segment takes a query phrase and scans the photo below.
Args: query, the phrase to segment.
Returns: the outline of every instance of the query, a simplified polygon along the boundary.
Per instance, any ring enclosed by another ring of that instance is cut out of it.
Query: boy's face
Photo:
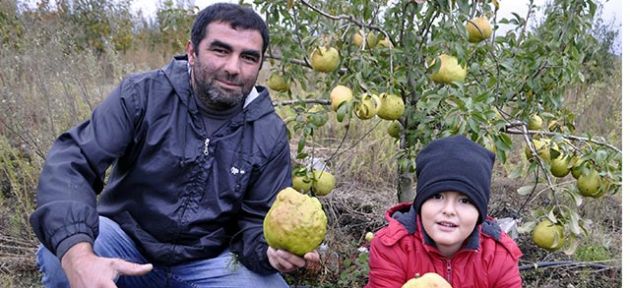
[[[427,199],[422,205],[420,209],[421,222],[426,232],[435,242],[439,251],[446,257],[451,257],[462,245],[476,227],[479,214],[477,209],[469,198],[464,194],[459,192],[449,191],[439,193]]]

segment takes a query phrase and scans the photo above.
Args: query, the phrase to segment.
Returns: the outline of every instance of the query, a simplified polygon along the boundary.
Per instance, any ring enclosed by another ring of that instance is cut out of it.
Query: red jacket
[[[477,227],[458,252],[450,259],[442,256],[431,240],[421,227],[420,220],[415,210],[411,207],[411,203],[402,203],[389,209],[385,215],[389,225],[377,232],[371,243],[369,261],[369,281],[365,288],[375,288],[379,287],[398,288],[417,274],[423,275],[428,272],[434,272],[439,274],[447,280],[455,288],[473,287],[478,288],[486,288],[522,287],[518,266],[518,260],[522,254],[516,243],[503,232],[495,221],[489,217],[485,222]]]

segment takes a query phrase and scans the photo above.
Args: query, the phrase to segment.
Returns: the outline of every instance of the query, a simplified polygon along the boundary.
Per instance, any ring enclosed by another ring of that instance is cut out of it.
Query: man
[[[43,273],[43,282],[48,287],[161,287],[287,287],[279,272],[288,272],[319,261],[319,255],[314,251],[302,257],[268,247],[262,235],[262,221],[278,191],[291,185],[290,155],[285,125],[275,113],[267,89],[254,87],[268,43],[268,32],[265,22],[253,10],[232,4],[215,4],[201,11],[194,22],[186,56],[178,57],[162,69],[128,77],[93,112],[91,118],[61,135],[50,150],[39,181],[37,199],[39,205],[30,218],[33,229],[43,245],[38,252],[38,263]],[[113,164],[106,186],[103,181],[106,169]]]

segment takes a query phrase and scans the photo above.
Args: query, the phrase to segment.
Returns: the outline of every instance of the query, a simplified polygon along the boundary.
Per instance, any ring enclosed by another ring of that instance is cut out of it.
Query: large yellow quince
[[[327,218],[318,199],[300,193],[292,188],[286,188],[279,192],[275,200],[265,218],[263,224],[263,229],[264,237],[270,247],[285,250],[295,255],[302,256],[308,252],[312,251],[319,246],[325,237],[327,226]]]

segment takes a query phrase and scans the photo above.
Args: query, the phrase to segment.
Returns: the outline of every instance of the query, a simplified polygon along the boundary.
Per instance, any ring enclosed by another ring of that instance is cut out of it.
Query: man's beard
[[[204,79],[197,79],[197,77],[194,77],[195,85],[195,93],[197,98],[201,103],[204,107],[211,109],[218,110],[223,110],[231,108],[242,103],[245,96],[245,93],[242,91],[224,91],[219,88],[214,86],[210,83],[205,82]]]
[[[197,97],[202,103],[205,107],[217,110],[223,110],[231,108],[242,103],[245,95],[241,92],[237,93],[227,93],[218,88],[215,87],[210,84],[206,84],[205,91]]]

